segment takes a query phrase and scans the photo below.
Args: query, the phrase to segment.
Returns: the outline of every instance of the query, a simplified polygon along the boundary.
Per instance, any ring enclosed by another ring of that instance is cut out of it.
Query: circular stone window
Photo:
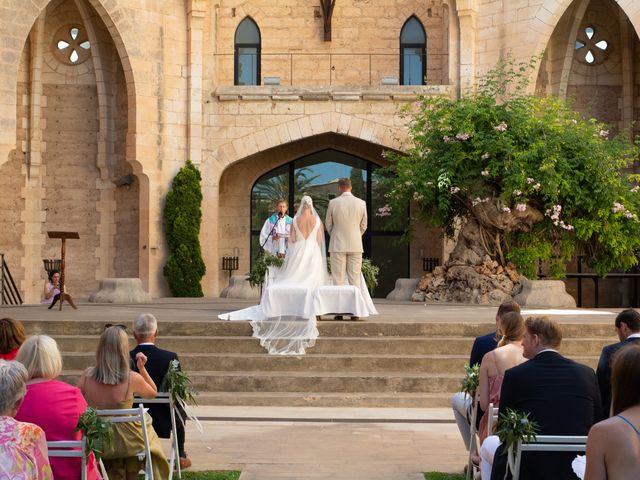
[[[86,61],[91,56],[90,47],[90,43],[85,29],[82,25],[76,24],[62,26],[54,36],[52,48],[55,58],[67,65],[78,65]]]
[[[607,57],[609,50],[609,42],[603,38],[605,36],[593,26],[587,26],[583,31],[579,33],[576,41],[575,48],[577,57],[580,61],[589,65],[594,65],[603,62]]]

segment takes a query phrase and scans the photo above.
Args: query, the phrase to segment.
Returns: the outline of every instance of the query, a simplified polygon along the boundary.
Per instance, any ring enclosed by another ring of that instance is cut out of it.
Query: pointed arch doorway
[[[265,220],[273,211],[274,204],[279,198],[283,198],[289,202],[289,215],[294,215],[301,197],[306,194],[312,197],[320,217],[324,220],[329,201],[337,195],[337,179],[344,177],[351,179],[354,195],[367,201],[368,227],[363,238],[364,256],[380,267],[379,283],[374,293],[374,297],[385,297],[394,287],[395,279],[409,277],[409,245],[400,241],[406,223],[388,229],[389,218],[376,215],[377,210],[386,204],[384,194],[380,181],[379,165],[352,154],[331,148],[327,148],[295,159],[264,174],[253,185],[251,191],[251,255],[252,263],[260,251],[259,238],[260,230]]]

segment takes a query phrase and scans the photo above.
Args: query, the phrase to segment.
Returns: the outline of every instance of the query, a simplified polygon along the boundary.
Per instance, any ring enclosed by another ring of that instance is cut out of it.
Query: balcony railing
[[[246,53],[239,63],[240,72],[235,72],[235,57],[233,53],[215,55],[218,85],[234,85],[234,79],[238,80],[238,85],[255,85],[312,86],[367,86],[390,85],[421,85],[422,65],[426,63],[426,85],[448,85],[448,54],[405,55],[403,59],[401,54],[351,53],[262,53],[259,60]]]

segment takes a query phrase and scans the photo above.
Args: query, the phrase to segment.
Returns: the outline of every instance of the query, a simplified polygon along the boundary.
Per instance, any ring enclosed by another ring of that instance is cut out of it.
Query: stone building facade
[[[401,149],[407,131],[400,108],[415,101],[417,94],[455,96],[475,86],[479,77],[510,49],[517,59],[526,60],[544,51],[532,86],[538,90],[574,97],[576,107],[612,124],[615,129],[631,127],[640,119],[640,3],[634,0],[337,0],[329,17],[318,0],[3,0],[0,15],[0,248],[27,302],[38,302],[44,278],[42,259],[58,257],[59,242],[47,238],[46,231],[78,231],[81,239],[68,241],[68,289],[81,296],[96,290],[99,280],[106,277],[140,277],[153,297],[169,294],[162,272],[166,256],[162,216],[163,199],[176,172],[188,157],[202,170],[204,199],[201,237],[207,272],[202,283],[206,296],[216,296],[227,284],[227,273],[221,269],[221,256],[238,255],[240,273],[249,270],[257,190],[279,173],[293,180],[302,171],[328,186],[340,166],[357,165],[375,202],[375,169],[384,163],[383,150]],[[419,226],[411,245],[392,247],[373,221],[368,253],[392,264],[386,276],[420,276],[423,257],[442,257],[444,246],[438,233]],[[418,63],[427,79],[420,86],[406,80],[414,73],[403,48],[415,49],[408,27],[419,25],[424,34],[423,54]],[[398,262],[383,256],[395,248],[403,254]],[[300,194],[288,185],[291,200]],[[250,43],[256,31],[258,44]]]

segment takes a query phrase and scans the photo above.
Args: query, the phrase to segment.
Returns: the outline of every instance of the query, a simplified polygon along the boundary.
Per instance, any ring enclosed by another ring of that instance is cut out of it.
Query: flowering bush
[[[488,255],[504,266],[511,260],[526,277],[535,278],[538,261],[549,261],[551,277],[563,277],[566,262],[579,252],[600,275],[617,268],[627,269],[637,264],[636,253],[640,245],[640,226],[637,215],[640,205],[640,191],[631,182],[639,180],[626,170],[638,154],[626,131],[612,137],[609,128],[572,110],[570,103],[556,97],[527,94],[527,87],[536,59],[527,64],[518,64],[508,57],[485,77],[476,93],[456,99],[426,96],[405,113],[410,116],[408,144],[402,154],[386,153],[391,162],[388,193],[389,206],[399,212],[412,203],[426,224],[442,228],[449,237],[459,229],[458,243],[449,262],[477,265]]]

